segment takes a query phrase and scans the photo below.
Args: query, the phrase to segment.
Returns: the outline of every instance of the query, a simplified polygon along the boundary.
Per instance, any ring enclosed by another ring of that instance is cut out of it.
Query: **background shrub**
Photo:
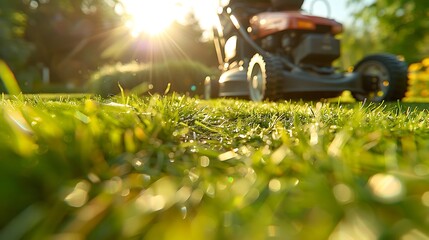
[[[102,96],[106,96],[119,93],[120,91],[118,84],[127,91],[133,91],[141,92],[147,90],[151,93],[164,93],[168,88],[170,92],[187,93],[193,96],[203,94],[204,84],[205,77],[212,74],[216,71],[198,62],[188,61],[171,61],[166,62],[153,64],[139,64],[135,63],[123,65],[121,64],[103,67],[101,70],[92,75],[88,84],[88,91]]]

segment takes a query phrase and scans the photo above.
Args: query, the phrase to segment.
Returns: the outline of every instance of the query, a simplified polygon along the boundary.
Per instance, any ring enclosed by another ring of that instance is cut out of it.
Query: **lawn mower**
[[[231,0],[219,7],[219,24],[214,30],[214,40],[220,68],[223,72],[219,78],[206,78],[204,85],[204,95],[206,99],[221,97],[246,98],[255,101],[290,99],[306,99],[311,100],[338,97],[345,91],[350,91],[356,100],[377,102],[398,100],[403,98],[407,89],[407,64],[395,55],[389,54],[376,54],[367,56],[355,65],[352,71],[340,71],[334,66],[333,62],[340,57],[340,41],[337,37],[343,30],[343,25],[332,19],[310,15],[301,10],[304,0],[263,0],[255,1]]]

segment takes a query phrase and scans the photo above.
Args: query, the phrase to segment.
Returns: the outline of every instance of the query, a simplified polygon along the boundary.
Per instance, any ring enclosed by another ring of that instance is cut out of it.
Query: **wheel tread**
[[[282,77],[281,73],[283,68],[283,64],[280,58],[276,56],[266,56],[263,58],[265,62],[267,79],[266,88],[266,99],[268,99],[274,101],[279,100],[283,97],[281,91],[279,91],[281,88]]]
[[[361,60],[355,67],[355,72],[363,63],[370,61],[376,61],[382,63],[386,68],[389,74],[391,87],[388,90],[384,99],[386,101],[391,101],[400,100],[405,97],[407,91],[408,85],[408,67],[406,63],[397,59],[396,55],[384,53],[386,54],[378,54],[370,55]]]

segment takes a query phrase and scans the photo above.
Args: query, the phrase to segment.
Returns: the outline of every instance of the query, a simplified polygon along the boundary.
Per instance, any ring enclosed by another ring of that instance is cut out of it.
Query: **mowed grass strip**
[[[0,100],[0,239],[363,239],[426,239],[429,235],[429,136],[428,104],[370,104],[312,103],[302,102],[256,103],[232,100],[205,101],[179,96],[140,98],[134,96],[106,99],[90,97],[72,98],[18,97]]]

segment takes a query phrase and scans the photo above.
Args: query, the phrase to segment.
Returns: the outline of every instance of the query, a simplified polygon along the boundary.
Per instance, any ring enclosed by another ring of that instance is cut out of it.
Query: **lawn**
[[[299,102],[260,103],[232,100],[201,100],[179,96],[138,98],[133,95],[103,99],[86,96],[49,98],[38,96],[29,97],[23,96],[7,98],[0,98],[0,239],[196,239],[406,239],[429,239],[429,131],[428,104],[397,103],[383,104],[329,102],[323,103]]]

